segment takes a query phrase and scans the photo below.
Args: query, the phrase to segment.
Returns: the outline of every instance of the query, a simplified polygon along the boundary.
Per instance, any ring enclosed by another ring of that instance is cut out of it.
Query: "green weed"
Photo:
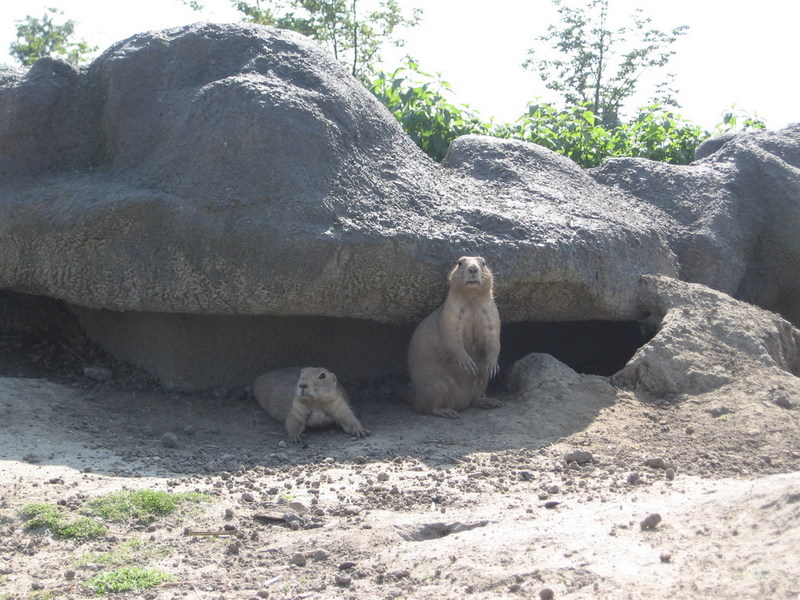
[[[103,537],[108,531],[106,527],[93,519],[82,517],[72,520],[67,520],[66,516],[54,505],[35,503],[24,506],[19,512],[20,516],[25,520],[25,528],[30,530],[42,528],[49,530],[58,537],[66,539],[73,539],[81,541]]]
[[[135,538],[126,541],[113,551],[101,553],[86,553],[76,561],[76,566],[97,565],[114,568],[143,563],[144,559],[165,557],[172,553],[172,548],[158,546],[150,542]]]
[[[152,490],[139,490],[137,491],[122,491],[89,501],[86,509],[88,513],[111,522],[135,522],[141,524],[146,524],[177,509],[179,505],[185,502],[198,502],[211,500],[208,495],[193,492],[185,493],[176,493]]]
[[[164,572],[152,569],[144,569],[137,567],[128,567],[95,576],[87,580],[83,585],[95,595],[100,595],[130,591],[136,591],[148,589],[170,580],[171,576]]]

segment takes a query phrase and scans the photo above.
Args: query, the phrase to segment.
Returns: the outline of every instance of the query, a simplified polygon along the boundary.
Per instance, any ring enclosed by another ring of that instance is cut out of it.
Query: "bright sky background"
[[[757,2],[731,2],[727,0],[611,0],[612,14],[623,21],[633,8],[642,7],[658,29],[667,30],[680,25],[690,25],[689,33],[673,46],[677,53],[667,69],[676,74],[675,87],[679,90],[680,114],[709,130],[721,120],[722,113],[732,106],[763,118],[772,130],[800,120],[800,36],[797,29],[800,18],[800,3],[796,0],[761,0]],[[462,0],[399,0],[402,6],[423,8],[423,23],[400,34],[408,41],[402,50],[385,53],[388,71],[394,68],[405,53],[415,57],[423,70],[440,73],[454,87],[456,103],[467,103],[485,118],[493,116],[499,121],[511,121],[525,112],[528,101],[550,94],[536,74],[521,68],[529,50],[557,17],[550,0],[495,0],[477,4]],[[0,64],[14,64],[7,50],[15,38],[15,22],[29,14],[40,18],[45,7],[55,6],[76,23],[76,35],[103,50],[115,42],[140,32],[202,21],[230,22],[240,19],[227,0],[205,0],[206,9],[198,14],[176,0],[28,0],[24,2],[0,1]]]

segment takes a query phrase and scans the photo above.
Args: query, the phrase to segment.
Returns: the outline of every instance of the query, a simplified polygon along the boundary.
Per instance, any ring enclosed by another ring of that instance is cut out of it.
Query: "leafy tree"
[[[376,66],[381,60],[380,52],[384,44],[403,45],[403,40],[395,37],[395,31],[401,27],[412,27],[418,24],[421,18],[421,10],[414,8],[409,17],[404,14],[397,0],[384,0],[369,3],[371,9],[363,8],[368,3],[361,0],[244,0],[231,0],[232,5],[250,22],[294,30],[310,37],[329,49],[336,59],[347,67],[353,75],[365,83],[376,71]],[[203,7],[195,0],[182,0],[197,11]]]
[[[641,9],[637,9],[632,16],[632,23],[613,30],[609,28],[609,0],[588,0],[585,7],[574,8],[563,4],[561,0],[552,0],[560,16],[560,25],[549,25],[546,35],[540,36],[537,40],[549,43],[560,57],[556,58],[539,58],[539,52],[532,49],[523,66],[538,71],[547,88],[559,92],[568,106],[588,105],[592,113],[599,116],[603,125],[612,127],[620,123],[619,113],[624,104],[637,90],[642,74],[648,70],[665,67],[674,54],[670,47],[678,38],[686,33],[688,27],[682,26],[666,32],[649,27],[651,19],[643,17]],[[668,74],[666,80],[657,87],[654,101],[664,105],[677,107],[671,85],[672,75]],[[633,35],[635,42],[628,42]]]
[[[16,23],[17,40],[10,45],[10,53],[25,66],[30,66],[40,58],[51,56],[62,58],[75,65],[79,64],[87,60],[88,55],[97,50],[97,47],[90,47],[85,40],[73,41],[75,23],[71,19],[59,25],[53,17],[64,14],[54,8],[47,8],[41,19],[30,16]]]

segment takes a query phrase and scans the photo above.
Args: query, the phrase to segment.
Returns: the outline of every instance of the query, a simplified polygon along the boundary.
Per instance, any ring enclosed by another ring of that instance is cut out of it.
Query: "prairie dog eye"
[[[466,258],[463,257],[458,260],[458,265],[462,267],[466,260]]]
[[[320,373],[319,378],[320,379],[325,379],[326,377],[325,373],[323,372],[324,373]]]
[[[487,265],[485,259],[481,258],[479,258],[479,263],[482,267]]]

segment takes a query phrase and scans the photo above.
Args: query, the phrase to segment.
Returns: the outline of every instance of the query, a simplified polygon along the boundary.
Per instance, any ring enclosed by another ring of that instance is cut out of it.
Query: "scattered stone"
[[[658,469],[666,469],[667,465],[666,461],[660,457],[656,457],[652,458],[647,458],[644,463],[647,467]]]
[[[730,408],[721,404],[720,406],[713,408],[708,411],[711,416],[717,418],[725,415],[732,414],[734,411]]]
[[[575,451],[565,454],[563,458],[569,464],[574,462],[581,465],[593,462],[594,458],[591,452],[581,450]]]
[[[253,502],[256,500],[255,499],[252,493],[248,492],[244,492],[241,496],[241,499],[246,502]]]
[[[349,570],[355,567],[357,563],[350,561],[346,561],[341,563],[338,565],[339,570]]]
[[[354,460],[354,461],[356,464],[360,464],[362,465],[367,463],[367,458],[363,456],[357,456]]]
[[[178,443],[178,438],[174,433],[168,432],[162,435],[161,440],[162,445],[167,448],[175,448]]]
[[[113,372],[108,368],[96,366],[88,366],[84,368],[84,375],[89,378],[101,383],[110,382],[113,378]]]
[[[75,578],[76,574],[75,570],[70,569],[65,572],[64,575],[67,580],[72,580]]]
[[[672,557],[670,553],[662,552],[660,555],[660,561],[663,563],[670,563]]]
[[[329,558],[329,553],[323,549],[319,549],[314,551],[311,555],[311,559],[318,562],[325,561]]]
[[[191,435],[195,433],[195,429],[193,425],[189,424],[191,425],[187,425],[183,428],[183,432],[188,435]]]
[[[227,548],[227,552],[234,555],[239,554],[241,549],[242,545],[241,541],[235,540],[230,543]]]
[[[542,600],[553,600],[554,598],[554,593],[552,589],[548,588],[543,588],[539,593],[539,598]]]
[[[307,562],[304,554],[300,553],[296,553],[292,555],[289,561],[289,564],[300,566],[305,566]]]
[[[641,521],[640,526],[641,530],[654,530],[658,526],[662,519],[659,513],[654,513],[649,515],[645,519]]]
[[[665,472],[666,479],[671,480],[669,481],[674,480],[675,476],[675,470],[672,468],[667,468]]]
[[[292,502],[288,503],[287,507],[299,515],[306,515],[309,511],[308,509],[302,502]]]
[[[256,595],[260,598],[269,598],[270,593],[266,590],[259,590]]]
[[[377,475],[377,480],[383,482],[388,481],[389,477],[388,473],[382,472]]]
[[[544,503],[544,507],[547,509],[553,509],[559,506],[562,503],[559,501],[549,501]]]
[[[335,584],[340,587],[349,587],[352,582],[352,578],[348,576],[340,575],[335,576]]]
[[[231,519],[235,517],[235,513],[233,509],[229,508],[225,508],[225,518],[227,519]]]

